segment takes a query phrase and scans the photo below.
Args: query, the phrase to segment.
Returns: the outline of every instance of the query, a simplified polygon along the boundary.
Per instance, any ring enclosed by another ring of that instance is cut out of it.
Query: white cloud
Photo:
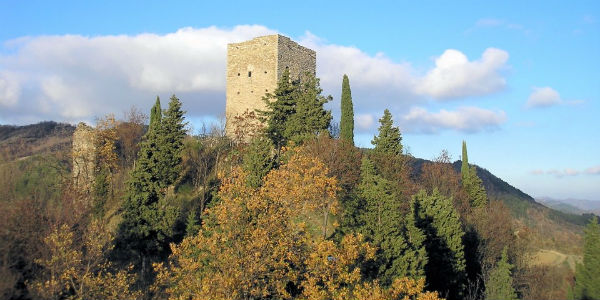
[[[421,94],[428,95],[437,99],[447,99],[486,95],[499,91],[505,87],[506,81],[500,72],[507,67],[505,66],[509,56],[507,52],[503,50],[494,48],[488,48],[483,53],[481,59],[474,61],[469,61],[467,57],[461,52],[457,50],[449,49],[436,59],[435,63],[436,67],[425,76],[416,87],[416,91]]]
[[[0,72],[0,106],[5,106],[10,107],[16,105],[17,102],[20,96],[20,86],[17,80],[14,75],[8,72]]]
[[[184,100],[184,107],[189,113],[199,115],[218,115],[224,108],[226,49],[228,43],[241,41],[262,35],[275,33],[275,31],[262,26],[237,26],[230,29],[211,27],[198,29],[186,28],[165,35],[149,34],[87,37],[78,35],[44,36],[16,39],[5,44],[15,49],[14,54],[0,55],[0,66],[28,80],[18,85],[4,74],[0,74],[0,105],[11,105],[10,109],[0,110],[0,119],[16,123],[31,119],[44,120],[50,119],[68,121],[90,120],[95,116],[101,116],[107,113],[124,111],[131,105],[148,108],[156,95],[167,97],[174,92]]]
[[[497,129],[500,125],[506,121],[506,115],[504,111],[495,111],[474,107],[461,107],[454,111],[448,111],[443,109],[436,113],[432,113],[421,107],[414,107],[401,120],[402,127],[408,132],[436,133],[442,129],[452,129],[465,132],[478,132],[484,130],[492,130]]]
[[[264,26],[249,25],[230,28],[209,27],[197,29],[185,28],[166,34],[111,35],[90,37],[73,35],[26,37],[9,41],[4,44],[8,50],[5,55],[0,52],[0,118],[4,122],[19,123],[46,120],[69,121],[91,120],[96,116],[124,111],[132,105],[148,110],[156,95],[166,98],[174,92],[181,98],[190,118],[216,117],[223,113],[225,105],[226,44],[277,32]],[[500,71],[505,68],[508,55],[505,51],[492,48],[486,49],[479,60],[469,61],[463,53],[457,50],[448,50],[438,57],[434,69],[420,74],[414,70],[408,62],[395,62],[382,53],[370,55],[356,47],[331,44],[308,32],[299,42],[317,51],[317,72],[325,93],[334,95],[335,101],[331,105],[337,115],[342,74],[349,74],[357,120],[357,129],[365,131],[374,128],[377,113],[388,107],[397,117],[406,114],[414,105],[423,106],[431,99],[447,99],[486,95],[500,90],[506,85]],[[490,120],[486,121],[477,113],[471,113],[478,108],[466,108],[470,113],[445,111],[427,115],[430,121],[423,121],[424,115],[412,120],[426,125],[430,133],[446,128],[474,132],[498,123],[499,112],[493,112]],[[458,113],[454,124],[441,120]]]
[[[375,122],[375,117],[371,114],[357,114],[355,118],[355,119],[358,129],[362,129],[366,130],[371,129],[373,125]]]
[[[586,169],[585,172],[586,174],[599,175],[600,175],[600,165],[592,167]]]
[[[533,91],[530,95],[526,104],[526,107],[530,108],[547,107],[555,105],[562,103],[561,97],[558,92],[550,87],[533,87]]]

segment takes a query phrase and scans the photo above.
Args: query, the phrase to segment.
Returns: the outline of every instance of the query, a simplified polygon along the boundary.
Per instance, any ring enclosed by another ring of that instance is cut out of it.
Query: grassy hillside
[[[75,127],[69,124],[47,121],[39,123],[25,126],[0,125],[0,161],[3,159],[9,161],[37,154],[45,154],[61,152],[70,153],[72,137]]]
[[[571,254],[580,254],[580,248],[583,230],[583,226],[588,223],[592,215],[588,214],[580,215],[561,211],[547,207],[535,201],[534,198],[499,178],[487,170],[476,165],[477,174],[482,180],[490,201],[501,201],[508,206],[518,221],[527,226],[531,229],[533,233],[534,244],[540,249],[552,249]],[[413,176],[417,177],[420,174],[422,165],[430,161],[422,159],[416,158],[413,161]],[[454,161],[453,166],[456,171],[460,172],[462,161]]]

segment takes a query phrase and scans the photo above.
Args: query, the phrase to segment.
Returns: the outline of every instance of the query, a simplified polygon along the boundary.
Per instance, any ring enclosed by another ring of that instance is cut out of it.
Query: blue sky
[[[132,105],[148,111],[156,94],[165,100],[174,92],[181,98],[195,129],[203,122],[214,122],[224,113],[226,44],[270,33],[281,33],[317,51],[317,75],[321,77],[324,92],[335,97],[329,108],[338,116],[341,75],[346,72],[350,77],[357,120],[357,144],[368,147],[384,108],[389,108],[402,131],[405,144],[416,157],[433,158],[444,148],[459,160],[461,140],[468,141],[470,161],[483,167],[531,195],[600,200],[600,103],[600,1],[418,1],[272,2],[250,1],[101,1],[0,1],[0,124],[22,124],[46,120],[71,122],[88,121],[111,112],[119,115]]]

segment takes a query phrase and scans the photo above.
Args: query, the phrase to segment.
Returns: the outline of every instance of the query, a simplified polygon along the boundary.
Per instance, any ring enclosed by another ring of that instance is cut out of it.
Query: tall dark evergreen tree
[[[266,94],[263,98],[268,109],[264,111],[257,111],[262,121],[266,123],[266,131],[267,135],[278,149],[285,145],[288,140],[286,134],[286,129],[290,118],[296,111],[298,88],[299,82],[292,82],[289,72],[289,69],[286,68],[283,73],[274,92]]]
[[[378,136],[375,136],[371,142],[374,146],[374,152],[379,153],[383,153],[387,154],[396,155],[402,154],[402,146],[401,141],[402,139],[400,131],[398,127],[393,126],[392,116],[388,109],[385,109],[384,114],[381,119],[379,119],[380,126],[378,130]]]
[[[508,262],[507,247],[505,246],[503,250],[501,258],[498,262],[494,269],[492,269],[486,282],[485,299],[488,300],[498,300],[496,299],[514,300],[518,299],[515,290],[513,286],[512,271],[513,266]]]
[[[377,257],[372,276],[377,278],[385,285],[389,285],[394,279],[405,276],[419,278],[424,276],[424,268],[427,261],[427,257],[423,243],[425,239],[423,232],[415,226],[415,219],[410,215],[406,217],[402,215],[401,203],[393,191],[392,184],[377,174],[372,162],[363,157],[361,169],[361,181],[358,187],[359,195],[363,203],[363,210],[359,229],[378,249]]]
[[[353,105],[350,86],[348,76],[344,73],[342,85],[341,104],[340,136],[340,138],[346,140],[354,145],[354,116]]]
[[[583,264],[577,264],[575,280],[575,299],[600,299],[600,228],[597,217],[593,217],[589,224],[585,228],[583,256]]]
[[[160,175],[159,184],[163,189],[173,184],[178,177],[181,171],[181,167],[183,144],[186,133],[185,127],[187,123],[184,120],[184,111],[181,110],[181,102],[174,94],[170,99],[168,109],[165,111],[161,121],[159,140],[159,150],[161,154],[159,158],[161,162],[159,165]]]
[[[461,171],[462,185],[469,197],[470,203],[472,207],[481,207],[487,205],[487,194],[484,187],[481,179],[477,175],[476,166],[469,166],[466,142],[463,140],[462,149],[462,160]]]
[[[462,145],[462,155],[461,160],[462,158],[461,171],[461,175],[463,182],[464,183],[469,177],[469,172],[470,170],[468,161],[468,157],[466,141],[463,140]]]
[[[174,95],[170,100],[169,108],[165,113],[165,117],[161,119],[160,103],[158,99],[151,113],[152,117],[149,129],[141,143],[135,167],[131,174],[125,199],[122,206],[122,220],[118,228],[115,251],[116,255],[134,262],[139,271],[142,284],[149,284],[151,276],[151,262],[166,256],[169,251],[168,245],[172,241],[173,229],[178,213],[177,209],[167,203],[165,197],[166,187],[173,184],[175,179],[178,175],[181,159],[181,148],[185,134],[181,104]]]
[[[429,259],[425,268],[426,278],[427,283],[430,289],[438,291],[443,295],[448,294],[449,299],[460,299],[464,290],[465,268],[464,247],[462,241],[464,234],[460,220],[460,218],[453,205],[452,199],[443,196],[435,189],[430,196],[423,189],[413,197],[412,209],[416,219],[417,226],[424,231],[426,237],[425,244],[427,251],[427,255]]]
[[[329,128],[332,117],[330,111],[324,109],[324,104],[332,100],[331,96],[321,96],[322,90],[320,86],[319,79],[310,74],[306,74],[296,96],[297,96],[296,102],[295,111],[289,118],[284,131],[284,135],[287,140],[291,140],[297,143],[300,143],[307,139],[318,135],[324,132]]]
[[[159,97],[157,96],[155,104],[152,108],[151,110],[150,117],[149,130],[159,130],[161,122],[162,116],[162,110]]]

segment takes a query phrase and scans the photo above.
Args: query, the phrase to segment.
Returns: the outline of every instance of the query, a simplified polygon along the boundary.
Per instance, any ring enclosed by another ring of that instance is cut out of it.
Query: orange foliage
[[[323,240],[316,242],[306,261],[306,277],[302,283],[303,291],[300,299],[321,300],[331,299],[336,300],[354,299],[359,300],[376,300],[405,299],[434,300],[439,299],[437,292],[424,292],[425,282],[423,278],[418,280],[410,279],[405,277],[396,279],[389,288],[380,287],[378,281],[366,282],[361,276],[358,262],[374,259],[376,249],[363,241],[362,235],[346,235],[339,246],[330,241]]]
[[[97,167],[101,169],[106,168],[112,173],[116,170],[118,158],[116,152],[117,130],[116,131],[117,123],[113,114],[109,114],[97,121],[96,130],[96,139],[95,144],[97,153]]]
[[[131,269],[110,273],[111,264],[106,260],[105,256],[112,248],[112,237],[108,230],[98,221],[92,221],[85,233],[80,246],[75,240],[73,231],[65,224],[53,230],[43,241],[49,250],[49,256],[35,261],[45,268],[46,274],[30,284],[33,291],[42,299],[57,299],[61,298],[76,299],[138,299],[141,293],[130,291],[130,287],[135,280],[135,276],[128,273]]]
[[[335,200],[336,180],[326,176],[326,169],[316,160],[300,156],[294,155],[287,164],[267,175],[263,187],[257,190],[250,188],[245,184],[245,175],[241,169],[237,168],[226,178],[222,178],[222,184],[219,196],[221,200],[215,207],[208,209],[202,230],[196,236],[186,239],[179,245],[172,245],[172,253],[168,265],[156,264],[155,268],[158,273],[155,291],[163,290],[174,299],[232,299],[259,298],[271,295],[280,298],[292,298],[287,288],[290,283],[297,285],[300,279],[300,270],[310,237],[305,229],[306,225],[298,216],[309,215],[310,211],[327,209],[334,210],[336,206]]]

